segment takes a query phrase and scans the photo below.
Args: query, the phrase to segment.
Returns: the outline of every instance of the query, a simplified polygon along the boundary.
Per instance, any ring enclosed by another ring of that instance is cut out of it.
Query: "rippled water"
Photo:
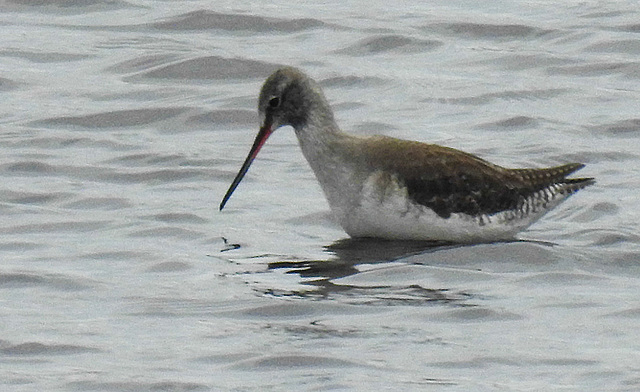
[[[316,4],[183,1],[45,1],[11,0],[0,3],[0,118],[1,140],[0,389],[13,391],[358,390],[594,390],[640,390],[640,345],[638,338],[640,275],[638,191],[640,187],[640,14],[633,2],[428,2],[368,2],[357,8],[338,2]],[[350,240],[329,217],[328,206],[289,129],[279,130],[270,140],[222,214],[216,208],[257,133],[256,99],[261,83],[280,64],[297,65],[321,82],[343,129],[360,134],[377,133],[457,147],[506,166],[544,166],[576,161],[588,164],[580,175],[597,177],[597,185],[581,191],[511,243],[437,247],[422,244]]]

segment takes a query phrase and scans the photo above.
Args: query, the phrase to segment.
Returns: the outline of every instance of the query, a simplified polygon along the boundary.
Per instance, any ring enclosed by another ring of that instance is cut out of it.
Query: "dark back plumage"
[[[385,137],[374,138],[368,145],[378,159],[370,165],[398,173],[398,180],[406,186],[408,195],[415,203],[428,207],[442,218],[447,218],[453,213],[462,213],[472,216],[490,216],[500,212],[511,211],[517,216],[534,212],[559,196],[566,196],[594,183],[594,178],[582,178],[570,179],[565,177],[585,166],[583,164],[573,163],[555,167],[539,169],[508,169],[490,163],[473,155],[450,148]],[[404,159],[397,159],[396,152],[400,152]],[[373,142],[384,138],[385,143]]]

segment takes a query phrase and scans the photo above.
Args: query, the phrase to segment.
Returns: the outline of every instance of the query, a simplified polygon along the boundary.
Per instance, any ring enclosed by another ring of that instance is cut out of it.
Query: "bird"
[[[458,243],[478,243],[515,240],[518,234],[577,191],[595,183],[595,178],[566,178],[586,165],[579,162],[544,168],[507,168],[496,165],[474,155],[453,148],[379,135],[369,136],[352,135],[342,131],[337,124],[332,109],[319,84],[298,68],[286,66],[278,69],[266,79],[259,94],[258,107],[261,126],[247,157],[220,203],[219,210],[223,209],[270,135],[279,127],[290,126],[294,129],[301,149],[324,193],[335,219],[349,236],[355,238],[365,237],[394,240],[440,241]]]

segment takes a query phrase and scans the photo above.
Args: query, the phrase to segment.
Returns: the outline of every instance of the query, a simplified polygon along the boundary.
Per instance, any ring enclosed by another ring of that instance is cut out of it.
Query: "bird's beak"
[[[248,170],[251,164],[270,135],[273,132],[272,125],[269,121],[265,121],[264,125],[260,129],[256,137],[252,147],[242,166],[239,171],[225,195],[218,209],[222,210],[236,188]]]

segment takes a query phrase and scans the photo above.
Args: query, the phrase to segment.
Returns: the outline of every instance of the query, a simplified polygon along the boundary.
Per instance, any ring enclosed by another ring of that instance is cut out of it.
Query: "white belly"
[[[408,198],[406,188],[400,187],[397,181],[378,173],[369,177],[362,188],[358,202],[349,206],[342,206],[333,209],[344,230],[352,237],[372,237],[397,240],[432,240],[456,242],[486,242],[513,239],[516,234],[530,225],[565,198],[560,196],[524,214],[516,215],[513,211],[500,212],[492,215],[472,216],[461,213],[454,213],[448,218],[442,218],[429,208],[415,203]]]
[[[395,240],[426,240],[460,242],[486,242],[513,239],[517,233],[531,223],[521,221],[517,224],[509,223],[488,217],[483,217],[484,222],[480,224],[480,219],[456,212],[446,219],[439,216],[427,207],[413,206],[408,209],[396,209],[394,205],[385,204],[376,204],[374,211],[372,205],[365,205],[353,212],[343,224],[343,228],[351,237],[371,237]]]

